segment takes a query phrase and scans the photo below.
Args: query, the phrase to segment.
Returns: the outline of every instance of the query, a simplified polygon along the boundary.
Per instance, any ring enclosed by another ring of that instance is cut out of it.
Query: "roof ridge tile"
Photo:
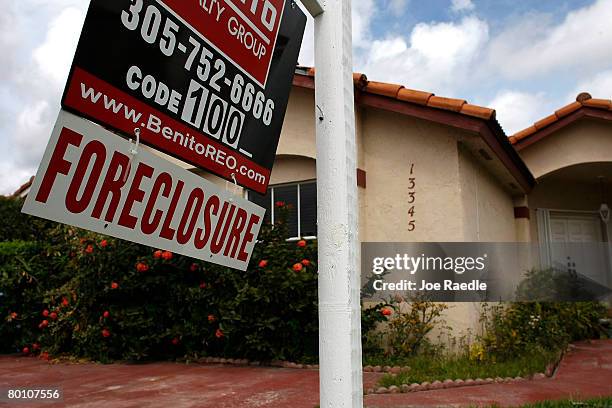
[[[584,106],[603,109],[609,110],[612,103],[611,100],[607,99],[600,99],[592,98],[582,102],[583,107]]]
[[[368,81],[364,91],[371,93],[390,97],[396,99],[400,90],[404,88],[402,85],[383,82],[373,81]]]
[[[460,112],[462,108],[466,103],[466,101],[462,99],[459,99],[443,97],[432,95],[428,101],[427,106],[458,112]]]
[[[593,98],[589,93],[583,92],[576,97],[576,101],[564,106],[556,111],[552,114],[536,122],[532,125],[520,131],[509,137],[510,142],[514,144],[553,124],[563,118],[584,107],[606,110],[612,110],[612,101],[609,99],[603,99]]]

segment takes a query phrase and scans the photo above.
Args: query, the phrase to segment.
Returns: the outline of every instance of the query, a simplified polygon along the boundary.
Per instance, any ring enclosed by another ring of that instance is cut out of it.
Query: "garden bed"
[[[403,384],[409,384],[459,379],[464,380],[472,379],[528,377],[538,373],[545,373],[551,365],[556,365],[561,352],[545,351],[539,351],[526,354],[516,358],[505,361],[475,361],[463,356],[448,356],[442,357],[420,356],[402,360],[398,365],[411,367],[409,369],[396,374],[387,374],[380,380],[380,385],[387,387],[394,385],[399,386]]]

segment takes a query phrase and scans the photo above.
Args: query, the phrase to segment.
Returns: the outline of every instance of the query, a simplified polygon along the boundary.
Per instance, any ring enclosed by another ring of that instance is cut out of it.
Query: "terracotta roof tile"
[[[461,111],[461,109],[466,102],[465,100],[455,99],[436,96],[432,96],[428,102],[428,106],[459,112]]]
[[[553,114],[546,117],[537,122],[533,125],[513,135],[509,139],[512,144],[515,144],[522,140],[531,136],[537,132],[547,127],[563,118],[584,107],[606,110],[612,110],[612,101],[608,99],[593,99],[589,93],[584,92],[577,95],[576,101],[559,109]]]
[[[468,104],[465,100],[435,96],[433,93],[418,90],[408,89],[401,85],[375,81],[368,81],[366,75],[359,73],[353,73],[353,80],[356,88],[364,92],[391,98],[404,102],[416,104],[432,108],[456,112],[461,114],[486,120],[495,119],[495,110],[489,108]],[[315,68],[300,66],[296,68],[296,74],[303,75],[314,78],[315,74]]]
[[[466,103],[461,107],[460,113],[471,116],[477,117],[482,119],[486,119],[486,120],[495,118],[495,111],[496,110]]]
[[[563,107],[556,111],[555,110],[555,115],[559,118],[565,117],[566,116],[582,107],[581,103],[576,101]]]
[[[534,124],[535,128],[539,130],[557,121],[558,119],[556,115],[557,114],[552,114],[538,121]]]
[[[421,91],[403,88],[398,91],[397,99],[402,101],[415,103],[421,105],[427,105],[428,101],[433,95],[432,93]]]
[[[611,105],[611,101],[606,99],[590,99],[585,101],[581,103],[585,106],[609,110]]]
[[[366,92],[393,98],[397,98],[398,92],[404,87],[401,85],[393,84],[373,81],[369,81],[365,89]]]
[[[515,142],[516,142],[535,133],[538,129],[534,126],[533,125],[513,135]]]

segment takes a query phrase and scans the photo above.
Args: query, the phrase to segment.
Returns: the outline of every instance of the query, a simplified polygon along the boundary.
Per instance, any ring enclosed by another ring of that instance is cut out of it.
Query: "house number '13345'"
[[[414,172],[415,163],[410,163],[410,171],[408,181],[408,203],[409,207],[408,214],[408,231],[412,232],[416,230],[415,208],[416,198],[416,178]]]

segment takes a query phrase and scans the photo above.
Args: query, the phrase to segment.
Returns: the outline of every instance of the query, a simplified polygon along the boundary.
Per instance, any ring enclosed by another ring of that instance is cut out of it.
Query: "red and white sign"
[[[261,207],[221,189],[216,185],[141,148],[133,159],[130,151],[133,147],[129,142],[86,120],[62,111],[59,116],[32,187],[22,211],[26,213],[154,247],[163,249],[237,269],[246,270],[265,212]]]
[[[130,136],[136,127],[140,128],[142,142],[174,157],[260,193],[266,193],[285,114],[306,20],[301,10],[286,0],[91,0],[62,100],[63,109]]]
[[[244,72],[265,88],[285,5],[285,0],[164,0],[164,3],[188,24],[205,37],[215,48],[241,67]]]

